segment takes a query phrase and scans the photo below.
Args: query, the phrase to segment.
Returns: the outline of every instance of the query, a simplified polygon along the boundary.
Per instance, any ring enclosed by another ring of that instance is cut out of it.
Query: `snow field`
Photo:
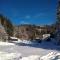
[[[60,53],[52,52],[46,55],[41,57],[38,55],[32,55],[27,57],[23,57],[22,59],[19,60],[60,60]]]
[[[19,53],[10,53],[4,52],[0,52],[0,60],[19,60],[21,58],[21,54]]]

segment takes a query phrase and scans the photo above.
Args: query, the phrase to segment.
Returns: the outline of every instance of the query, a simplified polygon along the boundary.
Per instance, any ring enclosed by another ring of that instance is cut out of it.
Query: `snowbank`
[[[9,37],[12,39],[17,39],[19,38],[13,37]]]
[[[52,52],[40,58],[40,60],[60,60],[60,53]]]
[[[21,58],[21,54],[17,53],[12,53],[0,52],[0,60],[19,60]]]
[[[0,45],[4,46],[7,45],[14,45],[16,44],[5,42],[0,42]]]
[[[50,34],[43,34],[43,38],[41,39],[45,39],[51,36],[50,35]]]
[[[15,43],[20,43],[31,44],[33,42],[26,40],[22,40],[16,37],[9,37],[12,39],[17,39],[17,41],[11,41]]]
[[[23,40],[22,43],[28,44],[32,44],[32,42],[27,40]]]

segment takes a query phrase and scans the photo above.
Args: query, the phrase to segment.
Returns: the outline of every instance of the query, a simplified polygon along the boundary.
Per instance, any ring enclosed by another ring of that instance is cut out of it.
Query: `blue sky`
[[[0,13],[8,17],[12,22],[12,23],[17,25],[22,24],[35,24],[40,25],[47,24],[51,24],[55,22],[56,20],[56,12],[57,4],[57,0],[0,0]]]

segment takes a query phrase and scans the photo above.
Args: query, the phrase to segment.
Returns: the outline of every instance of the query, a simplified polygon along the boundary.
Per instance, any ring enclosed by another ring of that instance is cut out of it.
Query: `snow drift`
[[[40,58],[40,60],[60,60],[60,53],[52,52]]]
[[[21,58],[21,54],[17,53],[10,53],[4,52],[0,52],[0,60],[19,60]]]

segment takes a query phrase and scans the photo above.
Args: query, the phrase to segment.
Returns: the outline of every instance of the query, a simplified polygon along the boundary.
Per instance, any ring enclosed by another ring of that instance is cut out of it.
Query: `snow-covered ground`
[[[0,40],[0,46],[4,46],[7,45],[7,46],[11,45],[15,45],[16,44],[5,42],[1,42]]]
[[[46,55],[41,57],[40,60],[60,60],[60,53],[56,52],[52,52]]]
[[[0,51],[1,53],[0,53],[0,60],[3,60],[3,59],[8,60],[11,57],[11,59],[10,60],[14,59],[13,60],[49,60],[50,59],[50,60],[57,60],[58,58],[60,58],[60,54],[57,54],[60,53],[60,46],[56,46],[56,45],[54,45],[52,42],[43,42],[38,44],[34,44],[34,43],[30,44],[31,42],[26,41],[26,43],[24,43],[22,41],[20,42],[20,41],[17,42],[17,41],[12,43],[8,43],[8,42],[0,42]],[[54,59],[51,59],[52,57],[54,57]],[[26,43],[28,43],[27,45]],[[2,55],[3,57],[1,57]],[[22,59],[20,59],[22,57]],[[25,40],[24,40],[25,41]],[[4,57],[4,58],[3,57]],[[2,59],[3,58],[3,59]],[[19,59],[18,59],[19,58]]]
[[[60,53],[56,52],[52,52],[46,55],[41,57],[38,55],[32,55],[27,57],[23,57],[22,59],[19,60],[60,60]]]
[[[0,52],[0,60],[19,60],[21,58],[21,54],[17,53],[10,53],[4,52]]]

